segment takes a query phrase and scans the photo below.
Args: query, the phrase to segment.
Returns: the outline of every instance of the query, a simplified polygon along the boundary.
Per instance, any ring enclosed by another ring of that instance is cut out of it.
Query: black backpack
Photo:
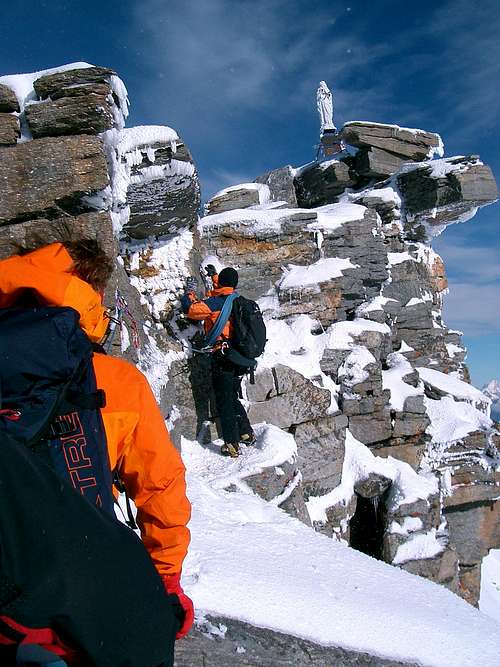
[[[99,409],[105,399],[103,392],[97,390],[92,363],[92,346],[79,325],[79,314],[73,308],[41,307],[0,310],[0,665],[16,664],[13,652],[19,644],[29,643],[34,630],[49,628],[84,657],[84,664],[111,667],[154,667],[172,658],[175,633],[182,615],[177,598],[167,596],[160,578],[144,546],[135,533],[119,522],[114,515],[111,474],[103,424]]]
[[[239,354],[251,360],[258,358],[264,351],[266,340],[266,327],[259,307],[257,303],[240,295],[233,303],[232,312],[232,329],[231,346],[235,348]]]

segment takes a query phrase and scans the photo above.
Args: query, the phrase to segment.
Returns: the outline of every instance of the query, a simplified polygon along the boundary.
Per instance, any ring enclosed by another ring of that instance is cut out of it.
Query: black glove
[[[210,277],[212,277],[218,273],[216,269],[213,264],[208,264],[205,268],[206,274]]]
[[[190,276],[186,279],[185,286],[185,291],[188,292],[196,292],[198,288],[198,283],[195,277]]]

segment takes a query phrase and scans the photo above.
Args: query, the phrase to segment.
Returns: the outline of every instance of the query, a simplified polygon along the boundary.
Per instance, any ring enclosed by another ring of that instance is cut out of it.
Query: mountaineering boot
[[[221,454],[225,456],[229,456],[232,458],[237,458],[240,452],[238,443],[224,443],[221,447]]]
[[[244,444],[248,446],[252,446],[256,443],[256,439],[255,435],[252,430],[252,432],[244,434],[240,436],[240,443]]]

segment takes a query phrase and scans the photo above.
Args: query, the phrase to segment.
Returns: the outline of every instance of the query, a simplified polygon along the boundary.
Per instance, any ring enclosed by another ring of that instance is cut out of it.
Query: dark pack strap
[[[77,407],[81,409],[91,410],[95,409],[104,408],[106,405],[106,396],[104,390],[98,389],[94,392],[86,393],[68,390],[65,397],[67,401],[73,404]]]
[[[257,360],[249,358],[241,354],[235,349],[229,345],[222,350],[223,356],[236,365],[255,370],[257,366]]]
[[[240,296],[237,292],[233,292],[226,297],[222,308],[211,330],[206,336],[204,340],[203,347],[212,347],[217,339],[221,334],[230,317],[234,300]]]
[[[127,515],[126,524],[133,530],[139,529],[134,518],[130,502],[130,498],[124,483],[119,474],[118,471],[115,470],[113,474],[113,483],[115,487],[119,492],[124,494],[125,496]]]

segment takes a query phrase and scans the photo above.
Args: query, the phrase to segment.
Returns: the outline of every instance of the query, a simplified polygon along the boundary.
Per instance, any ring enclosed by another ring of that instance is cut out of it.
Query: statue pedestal
[[[320,139],[320,151],[325,157],[329,157],[343,150],[342,143],[339,138],[337,129],[333,128],[331,129],[325,129],[322,133]]]

